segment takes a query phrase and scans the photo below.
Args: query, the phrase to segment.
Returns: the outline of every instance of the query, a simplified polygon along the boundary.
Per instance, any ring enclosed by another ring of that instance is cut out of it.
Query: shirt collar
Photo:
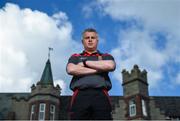
[[[88,52],[84,50],[81,54],[84,55],[90,55],[88,56],[99,54],[97,55],[101,55],[100,51],[98,49],[97,51],[92,53],[88,53]]]

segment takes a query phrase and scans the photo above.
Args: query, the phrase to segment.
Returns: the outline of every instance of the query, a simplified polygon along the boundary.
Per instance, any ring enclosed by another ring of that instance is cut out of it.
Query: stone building
[[[64,120],[69,119],[68,114],[68,107],[70,102],[71,96],[61,96],[61,89],[59,85],[54,86],[50,60],[48,60],[46,64],[41,78],[36,85],[34,83],[31,87],[31,93],[0,93],[0,120],[14,119],[15,120]],[[136,64],[130,72],[124,70],[122,71],[123,83],[122,82],[123,90],[123,96],[111,96],[112,104],[113,109],[112,114],[114,120],[136,119],[153,120],[177,119],[180,120],[180,97],[172,96],[149,96],[148,87],[147,74],[146,70],[141,71]]]

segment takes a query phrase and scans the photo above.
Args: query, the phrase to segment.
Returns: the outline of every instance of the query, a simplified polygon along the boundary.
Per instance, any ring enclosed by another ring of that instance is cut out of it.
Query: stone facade
[[[71,98],[71,96],[61,96],[60,93],[61,90],[58,84],[55,88],[53,83],[53,79],[51,69],[50,61],[48,59],[40,81],[38,81],[36,85],[34,84],[32,85],[30,93],[0,93],[0,120],[14,119],[15,120],[36,120],[41,119],[50,120],[68,120],[69,118],[68,110]],[[114,120],[145,120],[151,120],[180,119],[180,97],[171,97],[165,96],[167,97],[159,96],[149,96],[147,74],[146,70],[141,71],[136,64],[130,72],[124,70],[122,71],[123,83],[122,82],[123,90],[123,96],[112,96],[110,97],[112,104],[112,115]]]

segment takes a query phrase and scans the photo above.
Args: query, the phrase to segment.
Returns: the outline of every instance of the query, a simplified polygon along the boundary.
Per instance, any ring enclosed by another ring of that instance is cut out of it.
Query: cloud
[[[112,55],[114,55],[118,65],[114,75],[117,79],[121,81],[121,75],[119,72],[124,68],[131,70],[134,64],[137,64],[144,69],[148,70],[148,77],[151,88],[160,88],[162,80],[166,80],[167,75],[164,72],[165,67],[170,63],[176,63],[177,66],[180,61],[180,50],[178,46],[180,42],[180,22],[176,22],[180,20],[180,14],[176,11],[180,11],[180,1],[176,0],[171,1],[167,0],[152,1],[136,0],[131,1],[129,0],[97,0],[96,2],[85,6],[90,8],[95,12],[102,16],[107,16],[111,18],[115,21],[124,22],[128,23],[129,26],[125,28],[119,28],[119,32],[117,32],[118,37],[118,41],[117,46],[112,49]],[[180,68],[179,66],[172,68]],[[176,70],[175,73],[179,73]]]
[[[163,41],[159,44],[165,43],[166,47],[165,52],[170,56],[178,62],[180,62],[180,49],[178,49],[178,44],[180,41],[180,22],[176,22],[180,20],[180,15],[178,11],[180,11],[180,1],[178,0],[170,0],[172,1],[166,0],[151,1],[137,0],[132,0],[134,1],[128,0],[110,0],[112,1],[106,0],[97,0],[96,5],[94,2],[93,5],[95,6],[89,6],[94,10],[98,10],[100,11],[102,15],[107,15],[111,17],[112,19],[120,21],[132,22],[134,24],[130,24],[130,27],[127,29],[136,29],[137,26],[140,26],[144,29],[141,31],[148,31],[151,33],[165,33],[164,37],[165,36],[167,36],[167,41],[161,40]]]
[[[120,32],[120,35],[121,39],[119,39],[119,43],[117,48],[113,49],[111,53],[114,55],[117,65],[117,69],[114,74],[115,78],[116,77],[120,82],[122,78],[120,73],[122,69],[126,69],[130,71],[135,63],[136,64],[137,64],[144,69],[146,69],[148,73],[149,81],[151,87],[155,87],[163,77],[161,67],[165,64],[166,60],[166,55],[160,52],[156,49],[155,44],[151,39],[151,38],[148,33],[149,32],[142,31],[133,30],[129,31],[126,31]]]
[[[82,11],[84,15],[84,17],[89,18],[91,15],[92,17],[93,12],[92,8],[88,6],[83,6]]]
[[[176,77],[175,81],[179,86],[180,84],[180,73],[178,73]]]
[[[149,26],[154,26],[165,27],[170,26],[174,28],[178,26],[180,26],[180,23],[177,23],[177,20],[180,20],[180,15],[176,12],[179,11],[180,11],[179,4],[180,6],[180,1],[178,0],[170,0],[172,1],[166,0],[151,1],[137,0],[132,0],[134,1],[128,0],[110,0],[112,1],[106,0],[97,0],[96,6],[104,12],[103,14],[109,15],[110,16],[114,19],[122,20],[137,19],[141,19]]]
[[[62,80],[58,81],[62,87],[64,94],[68,93],[66,87],[66,83],[68,84],[70,80],[66,73],[65,68],[68,58],[73,51],[78,51],[79,47],[77,43],[72,39],[72,25],[69,21],[66,13],[60,11],[49,17],[47,14],[37,10],[32,10],[28,8],[23,9],[19,8],[19,6],[15,4],[7,3],[0,11],[0,57],[0,91],[3,92],[12,92],[16,91],[19,92],[30,91],[30,87],[32,84],[37,82],[40,78],[47,60],[48,47],[53,47],[54,51],[51,54],[51,62],[53,74],[55,80]]]

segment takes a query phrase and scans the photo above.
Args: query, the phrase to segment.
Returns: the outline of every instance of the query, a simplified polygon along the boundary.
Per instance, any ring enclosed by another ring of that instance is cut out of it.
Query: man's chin
[[[88,48],[87,51],[95,51],[97,49],[93,48]]]

